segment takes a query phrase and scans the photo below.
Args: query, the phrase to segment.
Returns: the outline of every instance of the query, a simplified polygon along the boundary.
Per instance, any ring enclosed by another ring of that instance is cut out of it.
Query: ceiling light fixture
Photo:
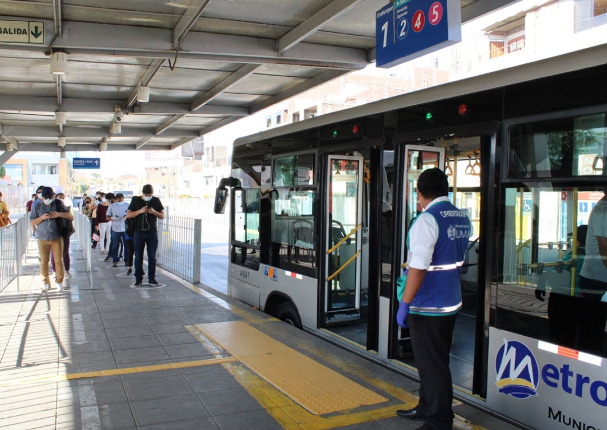
[[[67,54],[63,52],[56,52],[51,54],[51,74],[56,75],[64,75],[68,74]]]
[[[149,102],[149,87],[147,86],[139,86],[137,89],[136,97],[136,101],[141,103],[148,102]]]
[[[66,112],[61,111],[57,111],[56,113],[55,111],[55,123],[58,125],[65,125],[66,123]]]
[[[64,148],[66,145],[66,138],[64,137],[59,137],[58,140],[58,146],[62,148]]]

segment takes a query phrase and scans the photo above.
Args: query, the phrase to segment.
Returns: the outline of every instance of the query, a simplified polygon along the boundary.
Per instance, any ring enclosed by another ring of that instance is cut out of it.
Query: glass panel
[[[480,192],[457,192],[456,195],[455,206],[466,212],[472,224],[472,229],[470,237],[470,240],[473,241],[477,239],[480,231],[480,219],[481,197]],[[453,201],[452,192],[450,192],[449,197],[450,201]]]
[[[606,115],[605,113],[572,118],[518,125],[510,127],[510,150],[509,175],[513,178],[569,177],[607,175],[604,165],[605,157],[607,153],[607,138]]]
[[[599,247],[600,240],[607,244],[607,200],[602,192],[589,189],[572,190],[553,188],[548,185],[542,187],[521,189],[509,188],[505,190],[504,253],[502,280],[494,297],[498,308],[496,324],[499,328],[607,358],[605,329],[607,318],[607,299],[607,267]]]
[[[422,172],[425,170],[439,167],[440,153],[434,152],[415,150],[408,150],[407,155],[407,177],[405,182],[406,208],[406,231],[410,226],[412,221],[422,209],[417,197],[417,181]]]
[[[257,189],[234,189],[234,209],[235,213],[234,220],[234,240],[254,246],[259,246],[259,201],[260,191]]]
[[[287,188],[272,191],[272,198],[271,228],[272,242],[272,266],[280,268],[307,276],[316,277],[316,256],[314,216],[314,207],[316,199],[316,189],[300,190]]]
[[[330,225],[329,238],[329,247],[333,248],[358,226],[361,221],[359,211],[359,161],[344,159],[332,159],[329,192],[329,205],[328,203]],[[335,273],[341,269],[339,273],[328,282],[329,293],[328,302],[328,311],[357,308],[356,298],[359,281],[358,276],[358,264],[356,256],[361,236],[361,229],[355,232],[328,256],[327,277],[331,277]]]
[[[279,158],[274,160],[273,177],[273,183],[274,187],[309,186],[314,184],[314,157],[311,153],[306,155],[302,155]]]

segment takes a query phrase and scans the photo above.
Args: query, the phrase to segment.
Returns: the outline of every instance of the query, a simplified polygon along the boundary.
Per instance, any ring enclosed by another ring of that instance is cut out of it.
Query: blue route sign
[[[73,169],[100,169],[100,158],[74,158],[73,161]]]
[[[460,0],[395,0],[395,2],[384,7],[376,12],[376,66],[383,68],[389,68],[461,41],[461,7]]]

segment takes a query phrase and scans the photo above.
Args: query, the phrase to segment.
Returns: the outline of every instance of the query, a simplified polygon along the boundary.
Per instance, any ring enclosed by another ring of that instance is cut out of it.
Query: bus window
[[[233,194],[234,201],[233,206],[233,223],[232,230],[233,234],[232,245],[232,262],[256,269],[259,267],[259,255],[258,250],[260,243],[259,220],[260,222],[260,189],[234,189]]]
[[[502,279],[496,295],[498,328],[547,341],[562,346],[605,357],[606,337],[607,303],[600,301],[606,299],[607,285],[607,269],[598,252],[597,235],[607,234],[607,201],[603,197],[603,193],[580,188],[557,188],[545,185],[535,188],[506,188],[505,193],[505,220],[503,270]]]
[[[305,189],[281,188],[272,191],[271,233],[272,239],[272,265],[306,276],[316,277],[316,254],[314,218],[314,214],[316,199],[316,188]]]
[[[314,184],[314,154],[304,154],[278,158],[274,159],[273,176],[273,187],[310,186]]]

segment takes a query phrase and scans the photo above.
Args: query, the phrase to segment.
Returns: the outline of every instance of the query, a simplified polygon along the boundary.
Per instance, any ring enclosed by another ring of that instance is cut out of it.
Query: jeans
[[[156,265],[156,254],[158,246],[158,237],[157,233],[135,233],[134,236],[133,241],[135,253],[135,277],[137,282],[143,279],[143,255],[144,249],[147,245],[148,267],[148,278],[151,280],[155,279]]]
[[[124,258],[125,266],[129,268],[133,266],[134,252],[133,238],[127,238],[125,234],[124,241]]]
[[[111,243],[112,247],[110,251],[113,262],[115,263],[119,262],[119,250],[123,240],[124,240],[124,232],[117,232],[112,230],[111,235]]]

